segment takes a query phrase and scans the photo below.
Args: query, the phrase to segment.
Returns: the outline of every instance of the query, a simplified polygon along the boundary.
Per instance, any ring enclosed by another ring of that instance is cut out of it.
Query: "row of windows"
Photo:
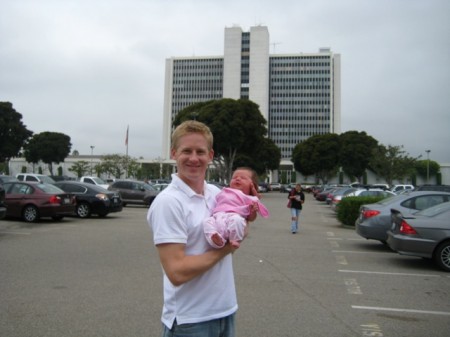
[[[282,91],[282,92],[271,91],[270,96],[272,98],[286,97],[291,98],[312,97],[316,97],[329,98],[330,94],[330,92],[329,91],[317,92],[286,92]]]
[[[328,62],[313,62],[315,63],[308,62],[288,63],[282,63],[282,64],[274,62],[270,62],[270,69],[283,70],[290,71],[288,70],[296,69],[301,68],[299,69],[322,67],[326,68],[330,68],[330,63]]]
[[[179,80],[177,79],[183,78],[188,79],[194,77],[206,77],[217,78],[221,78],[223,74],[223,72],[217,72],[219,71],[214,72],[210,72],[202,70],[197,71],[187,72],[181,73],[177,73],[173,75],[174,80]]]
[[[271,91],[275,91],[278,90],[282,91],[299,90],[297,89],[306,90],[311,90],[330,89],[331,85],[329,84],[323,83],[299,83],[287,82],[288,81],[284,82],[271,83],[270,86]]]
[[[270,83],[283,83],[283,85],[297,85],[300,83],[305,83],[311,85],[322,83],[326,83],[330,82],[331,78],[327,76],[326,77],[322,76],[318,77],[293,77],[291,76],[287,77],[278,76],[274,77],[271,77],[270,81],[272,82]]]
[[[270,115],[269,120],[270,118],[271,123],[274,123],[276,121],[294,121],[298,120],[301,116],[318,116],[329,117],[329,111],[328,111],[321,109],[303,109],[305,110],[298,111],[282,112],[274,110],[270,110],[269,115]]]
[[[329,100],[323,100],[319,99],[315,100],[300,99],[282,98],[276,98],[272,96],[271,95],[270,101],[270,105],[273,106],[285,104],[284,105],[302,106],[308,105],[315,106],[319,105],[324,104],[324,106],[328,105],[330,103]]]
[[[216,97],[219,99],[223,98],[222,97],[222,92],[221,90],[219,91],[207,91],[199,92],[201,91],[196,92],[192,92],[184,94],[173,95],[171,100],[175,103],[197,98],[200,97]]]
[[[304,69],[306,70],[293,70],[288,72],[286,71],[280,71],[272,70],[270,73],[271,76],[276,75],[295,75],[314,74],[330,74],[330,69],[328,68],[326,69],[322,69],[310,70]]]
[[[301,55],[295,55],[291,56],[273,56],[270,58],[271,62],[283,63],[300,62],[316,62],[326,60],[330,60],[332,56],[326,55],[311,55],[307,56]]]
[[[173,61],[174,67],[189,67],[201,65],[222,65],[223,63],[223,58],[207,58],[203,59],[201,58],[198,58],[194,59],[177,59]]]

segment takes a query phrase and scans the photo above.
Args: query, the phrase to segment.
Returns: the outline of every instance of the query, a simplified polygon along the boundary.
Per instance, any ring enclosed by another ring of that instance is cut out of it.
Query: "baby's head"
[[[253,195],[252,188],[257,192],[258,190],[258,176],[256,172],[252,169],[248,167],[238,167],[234,172],[230,182],[230,187],[241,190],[245,194],[249,195]]]

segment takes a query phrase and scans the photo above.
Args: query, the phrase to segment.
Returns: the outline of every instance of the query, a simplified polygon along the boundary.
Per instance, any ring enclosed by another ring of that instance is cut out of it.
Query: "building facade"
[[[259,105],[259,109],[268,122],[268,135],[281,150],[283,162],[289,164],[294,146],[313,135],[331,133],[340,133],[341,102],[340,75],[340,55],[332,53],[329,48],[321,48],[318,53],[270,55],[270,42],[268,28],[264,26],[256,26],[245,32],[239,27],[225,28],[224,55],[213,57],[179,57],[166,59],[164,110],[163,143],[163,157],[169,158],[170,138],[172,130],[172,122],[179,111],[194,103],[215,99],[228,98],[236,99],[247,98]]]

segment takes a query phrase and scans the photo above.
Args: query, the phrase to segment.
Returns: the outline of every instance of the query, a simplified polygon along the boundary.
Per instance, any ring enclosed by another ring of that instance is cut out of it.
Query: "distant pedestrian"
[[[302,206],[305,200],[305,196],[302,190],[301,185],[302,184],[296,184],[296,185],[290,192],[288,197],[289,199],[288,207],[290,208],[291,216],[291,230],[292,234],[294,234],[298,232],[298,224],[299,218],[302,208]]]

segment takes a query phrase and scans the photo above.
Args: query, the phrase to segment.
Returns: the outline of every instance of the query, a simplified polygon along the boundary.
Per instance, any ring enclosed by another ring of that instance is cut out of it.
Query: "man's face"
[[[171,149],[171,155],[172,159],[176,160],[178,171],[178,176],[186,183],[190,186],[204,180],[208,164],[212,161],[214,152],[208,149],[208,145],[204,135],[197,133],[191,133],[180,138],[178,144],[179,144],[177,149]]]

